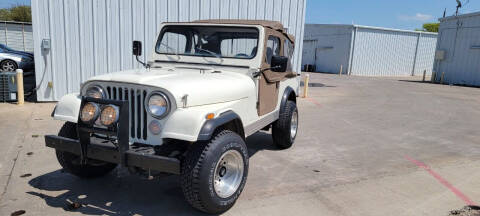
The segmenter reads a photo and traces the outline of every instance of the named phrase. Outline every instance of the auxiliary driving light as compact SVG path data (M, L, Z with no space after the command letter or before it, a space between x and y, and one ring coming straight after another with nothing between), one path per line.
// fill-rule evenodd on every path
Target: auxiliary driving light
M89 124L93 123L98 117L99 113L99 107L97 104L90 102L88 103L86 103L83 107L80 114L80 118L84 123Z
M100 122L105 126L111 126L117 122L119 117L119 111L118 107L111 105L107 105L103 107L100 116Z

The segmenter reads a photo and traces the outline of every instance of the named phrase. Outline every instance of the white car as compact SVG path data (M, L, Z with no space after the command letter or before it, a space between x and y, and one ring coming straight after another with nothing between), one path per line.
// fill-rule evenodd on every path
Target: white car
M152 177L160 173L180 174L181 186L186 199L194 208L209 213L222 213L232 207L245 186L249 164L249 155L245 142L247 137L259 131L272 129L273 142L280 148L285 149L291 147L296 138L298 126L298 113L296 103L299 85L299 76L292 69L292 56L294 49L294 37L286 33L281 23L269 21L225 20L205 20L192 22L162 24L151 59L142 68L94 77L82 84L81 93L65 95L58 103L52 115L54 119L66 121L57 136L51 135L45 136L46 146L55 148L58 161L65 170L79 177L97 177L107 174L120 164L131 171ZM142 52L141 42L133 41L133 54L138 58Z

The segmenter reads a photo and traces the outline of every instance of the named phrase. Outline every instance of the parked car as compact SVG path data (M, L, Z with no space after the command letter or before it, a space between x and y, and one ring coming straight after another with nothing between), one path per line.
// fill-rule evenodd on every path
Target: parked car
M249 153L245 142L247 137L261 130L272 130L273 143L281 149L286 149L292 146L297 135L298 115L296 100L298 94L299 78L292 68L294 41L293 36L287 33L280 22L266 21L228 20L208 20L192 22L163 24L151 58L147 64L137 58L142 55L142 44L138 41L133 42L132 54L146 67L94 77L82 84L80 93L65 95L57 104L52 114L55 120L67 121L57 135L45 135L46 146L56 148L56 156L64 170L82 178L97 177L110 173L119 164L132 172L152 177L156 174L164 173L179 174L181 188L186 199L195 209L214 214L225 212L233 206L246 184L249 164Z
M17 69L22 69L25 71L29 71L33 69L34 67L34 58L32 53L25 52L12 49L7 46L3 44L0 44L0 70L3 71L14 71Z

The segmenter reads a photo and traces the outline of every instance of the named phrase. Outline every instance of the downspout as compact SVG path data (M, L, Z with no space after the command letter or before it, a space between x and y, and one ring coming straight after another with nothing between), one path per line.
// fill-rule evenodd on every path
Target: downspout
M414 76L415 74L416 66L418 51L420 39L422 35L422 34L420 31L418 34L416 46L414 57L413 66L411 76Z
M358 29L358 26L353 25L351 40L351 43L350 47L348 63L349 63L347 71L348 71L348 75L350 75L352 74L353 66L353 60L355 49L356 37Z

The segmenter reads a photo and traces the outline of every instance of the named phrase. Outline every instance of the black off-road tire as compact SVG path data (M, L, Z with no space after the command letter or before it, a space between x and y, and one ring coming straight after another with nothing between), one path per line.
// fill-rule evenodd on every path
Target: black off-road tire
M59 162L62 167L66 171L72 174L81 178L92 178L104 176L116 168L117 164L115 164L104 162L98 162L96 161L94 165L92 164L80 165L80 156L67 152L56 150L56 155ZM63 126L57 135L59 136L72 139L78 139L76 123L67 122Z
M191 206L201 211L211 214L220 214L230 209L234 204L240 195L246 183L248 172L248 161L249 157L246 145L243 139L237 134L228 130L223 130L213 135L211 141L193 143L187 152L186 156L182 163L181 178L181 187L186 200ZM241 181L236 191L230 196L226 198L220 198L214 188L214 178L216 165L222 155L226 152L231 150L237 151L243 159L243 173Z
M287 101L283 108L281 106L281 111L279 115L279 119L272 124L272 137L274 142L278 147L282 149L286 149L290 148L293 144L298 133L298 112L297 107L295 102L291 101ZM296 114L297 122L296 133L292 136L291 130L292 124L292 117Z

